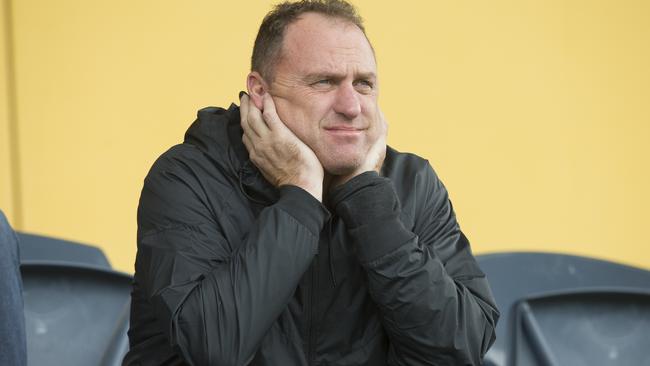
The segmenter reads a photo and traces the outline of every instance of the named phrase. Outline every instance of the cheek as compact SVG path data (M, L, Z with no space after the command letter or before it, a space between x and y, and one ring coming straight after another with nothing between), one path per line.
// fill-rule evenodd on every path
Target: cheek
M308 122L303 120L290 128L298 138L312 149L318 149L319 142L318 135L318 131L316 127L314 127L313 122Z
M312 110L309 105L300 105L281 99L276 102L276 112L285 125L299 138L304 141L317 134L318 124L318 120L311 114Z
M308 121L308 116L301 110L297 109L295 108L284 109L282 114L278 108L278 115L288 129L302 141L309 145L314 138L315 132Z
M293 118L291 112L293 109L289 102L287 100L280 98L274 98L273 102L274 101L276 112L281 121L283 121L285 125L288 125Z
M362 97L361 107L361 111L364 116L372 121L377 114L378 112L378 108L376 98L375 98L371 96L367 96L363 98Z

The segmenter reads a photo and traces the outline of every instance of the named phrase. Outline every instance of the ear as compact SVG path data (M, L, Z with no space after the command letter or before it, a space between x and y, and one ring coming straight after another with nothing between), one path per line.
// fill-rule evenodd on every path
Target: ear
M264 94L268 92L268 85L261 75L257 71L253 71L248 74L247 79L247 88L250 98L257 108L261 110L263 109L263 99Z

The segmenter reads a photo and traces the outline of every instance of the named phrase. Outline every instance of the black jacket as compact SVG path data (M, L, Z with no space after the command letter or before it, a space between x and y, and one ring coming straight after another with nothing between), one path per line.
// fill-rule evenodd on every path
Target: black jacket
M184 143L173 147L156 161L144 182L138 212L138 249L131 310L130 350L123 362L128 365L318 365L451 365L477 364L494 340L498 312L485 277L471 254L469 243L460 230L445 189L425 159L388 149L381 175L364 172L328 195L323 205L304 190L294 186L272 187L249 160L241 138L238 107L232 105L229 109L207 108L199 111L197 121L187 130Z

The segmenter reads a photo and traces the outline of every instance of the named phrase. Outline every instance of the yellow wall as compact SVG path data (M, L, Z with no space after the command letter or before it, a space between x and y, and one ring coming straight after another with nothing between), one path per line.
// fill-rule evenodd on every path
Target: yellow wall
M417 1L383 2L360 0L355 2L366 19L367 29L377 51L381 81L381 103L391 126L389 141L395 148L417 152L430 160L449 188L459 218L477 253L510 250L556 251L597 257L650 268L650 240L646 230L650 208L650 2L642 0L456 1ZM244 86L254 35L271 1L153 1L11 0L14 43L17 142L18 152L6 158L10 122L7 113L7 79L0 83L1 205L21 230L99 244L119 270L132 272L135 249L135 214L142 181L154 159L172 144L180 142L197 109L209 105L227 106ZM10 187L11 178L10 158L19 163L20 187Z
M12 55L11 50L11 36L10 32L11 26L11 20L8 16L6 7L4 1L0 3L0 208L9 219L13 225L18 223L14 218L19 215L14 210L14 186L12 179L16 175L12 173L12 169L16 166L12 160L16 156L15 151L12 151L12 127L16 126L11 124L12 119L11 96L12 85L10 64Z

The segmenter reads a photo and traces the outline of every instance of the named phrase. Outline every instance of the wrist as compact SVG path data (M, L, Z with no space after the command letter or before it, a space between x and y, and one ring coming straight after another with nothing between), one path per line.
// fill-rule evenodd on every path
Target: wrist
M288 185L292 185L301 188L310 194L319 201L322 202L323 182L322 176L319 179L317 175L313 175L309 177L297 177L286 182L284 184Z
M318 236L324 224L330 218L330 213L321 202L317 201L311 194L300 187L290 185L286 185L279 188L280 194L280 199L276 202L276 206L278 206L308 227L311 232L316 236Z

